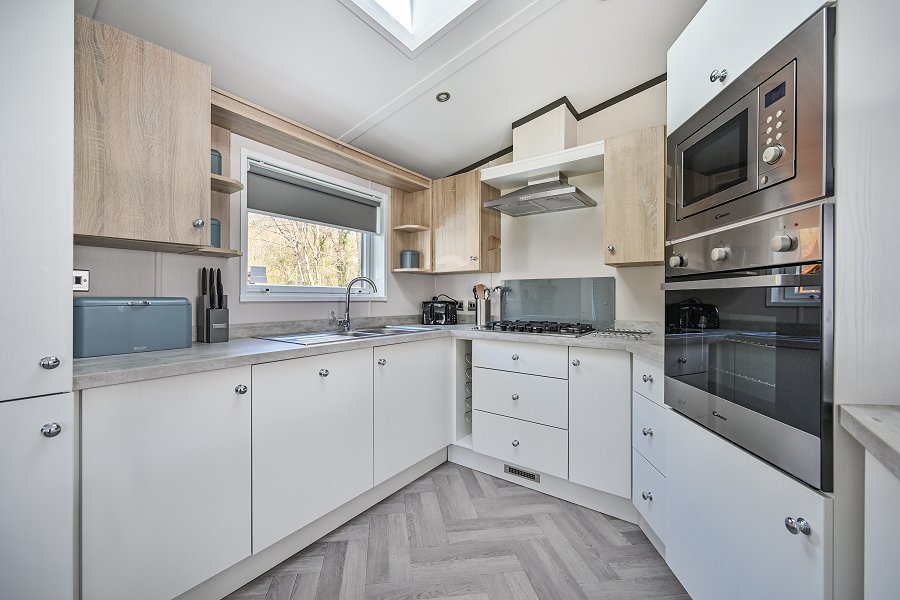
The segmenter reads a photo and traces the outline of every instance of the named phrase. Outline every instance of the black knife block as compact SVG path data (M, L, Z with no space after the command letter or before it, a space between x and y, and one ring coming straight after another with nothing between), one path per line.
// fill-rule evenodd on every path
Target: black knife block
M210 306L210 296L202 296L198 298L196 317L197 342L216 343L229 341L229 323L228 296L224 295L222 304L224 308L214 308Z

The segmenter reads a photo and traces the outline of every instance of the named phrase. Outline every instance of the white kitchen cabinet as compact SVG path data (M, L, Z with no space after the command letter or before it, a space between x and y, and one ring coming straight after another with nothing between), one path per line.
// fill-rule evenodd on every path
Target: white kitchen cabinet
M480 410L564 429L569 427L568 402L568 386L566 380L474 367L473 372L473 409Z
M638 452L633 449L633 476L631 492L634 506L661 540L666 540L665 522L667 498L666 477Z
M708 0L670 48L667 57L667 123L669 132L673 132L702 107L773 47L825 4L822 0L792 0L788 2L777 0L758 0L754 2L743 0ZM710 80L711 72L728 70L724 82Z
M567 477L568 467L567 455L568 445L568 434L566 430L476 410L473 417L473 451L522 467L564 479Z
M473 364L479 367L565 379L568 375L568 367L567 363L568 351L566 346L553 346L544 344L512 341L494 340L480 340L473 340Z
M865 597L870 600L888 600L896 597L900 586L900 572L897 568L897 545L900 538L900 519L897 509L900 504L900 480L877 459L868 450L865 454L865 492L864 575Z
M632 447L637 451L661 473L665 476L666 448L666 438L667 408L661 406L637 393L632 393L632 432L631 439Z
M632 374L632 390L661 405L664 405L664 372L659 364L640 356L634 356Z
M665 517L666 561L694 600L748 599L823 600L831 597L832 508L830 499L673 411L667 411L667 460ZM784 523L787 517L806 520L810 525L810 535L790 532Z
M631 392L630 377L631 355L626 351L569 347L569 481L626 498L631 495Z
M0 525L0 597L21 600L35 600L72 598L74 593L74 570L73 545L75 509L74 498L75 444L76 432L73 393L67 393L0 403ZM59 425L59 433L53 434L55 427L43 434L43 427Z
M449 445L451 440L451 339L441 338L374 347L374 485L378 484Z
M74 38L72 2L37 0L11 6L4 16L4 35L0 36L0 52L9 58L0 64L0 77L4 82L3 109L0 113L0 254L4 289L0 294L0 322L4 328L0 341L0 401L66 392L72 390L72 303L73 221ZM44 162L47 149L52 149L52 168ZM47 356L46 366L56 368L42 368L41 361Z
M93 600L128 598L134 600L171 599L251 554L251 370L248 366L84 390L81 397L82 575L82 597Z
M373 410L372 349L360 349L253 366L252 450L253 492L253 552L260 551L371 488L373 483Z

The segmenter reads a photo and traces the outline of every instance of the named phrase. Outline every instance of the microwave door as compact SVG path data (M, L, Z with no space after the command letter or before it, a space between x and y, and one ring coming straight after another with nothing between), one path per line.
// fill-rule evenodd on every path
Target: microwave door
M758 91L754 90L677 146L676 218L680 220L727 203L758 189Z

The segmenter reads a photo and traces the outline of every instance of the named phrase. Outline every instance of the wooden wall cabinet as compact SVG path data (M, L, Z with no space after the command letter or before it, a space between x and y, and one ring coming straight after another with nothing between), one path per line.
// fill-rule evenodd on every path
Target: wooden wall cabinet
M481 182L481 175L479 169L432 182L432 196L434 268L434 273L471 272L499 272L501 267L500 244L500 212L482 207L484 201L499 197L499 191Z
M393 272L431 273L433 269L432 256L432 195L430 189L413 192L393 188L391 194L391 268ZM419 268L401 268L401 252L405 250L414 250L420 253Z
M210 67L90 19L75 15L75 194L74 231L77 244L183 251L210 245Z
M605 264L617 267L663 264L664 258L665 196L665 126L661 125L606 139L605 144L604 189L604 238L606 243Z

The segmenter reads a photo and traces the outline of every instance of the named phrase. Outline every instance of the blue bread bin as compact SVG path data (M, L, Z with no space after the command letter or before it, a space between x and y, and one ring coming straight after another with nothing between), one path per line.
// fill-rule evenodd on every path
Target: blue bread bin
M165 297L86 297L74 299L74 357L78 358L191 347L192 341L191 303L187 298Z

